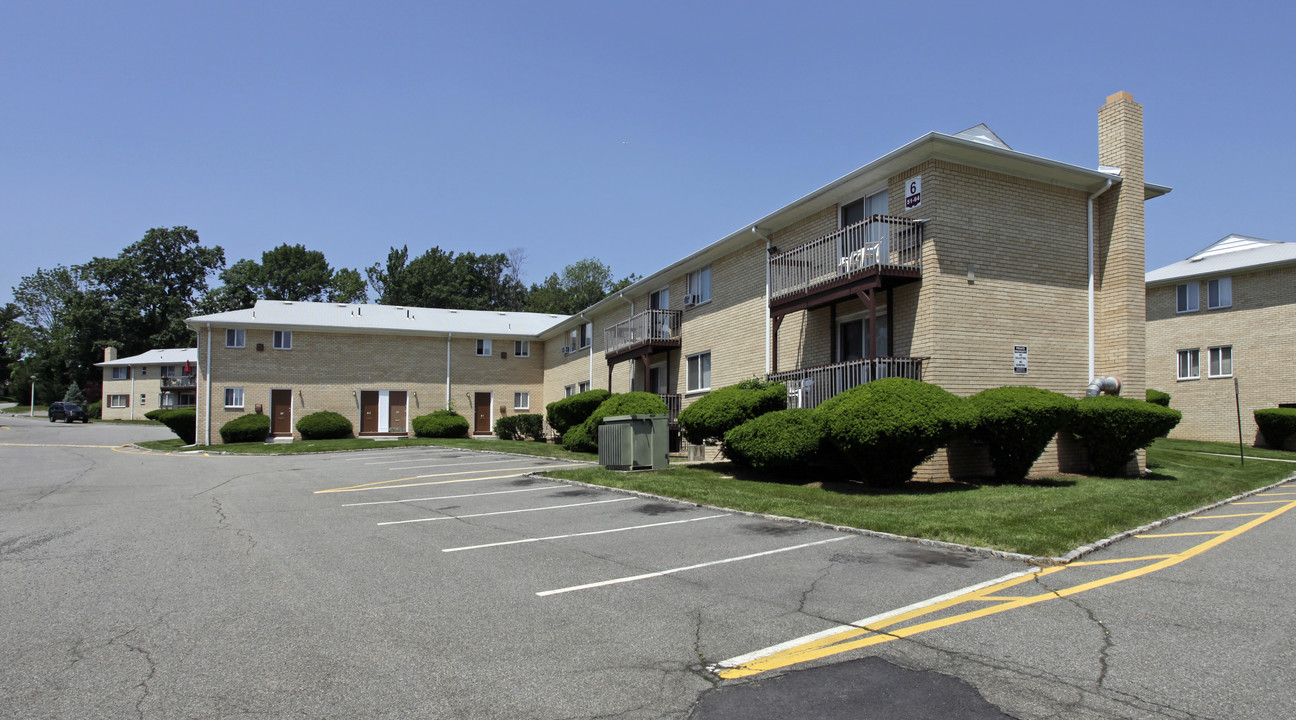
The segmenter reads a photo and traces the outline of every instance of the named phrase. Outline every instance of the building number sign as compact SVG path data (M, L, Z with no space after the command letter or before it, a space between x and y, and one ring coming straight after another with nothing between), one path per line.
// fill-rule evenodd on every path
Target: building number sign
M907 210L919 207L921 204L921 187L922 181L920 175L912 178L906 182L905 201L905 207Z

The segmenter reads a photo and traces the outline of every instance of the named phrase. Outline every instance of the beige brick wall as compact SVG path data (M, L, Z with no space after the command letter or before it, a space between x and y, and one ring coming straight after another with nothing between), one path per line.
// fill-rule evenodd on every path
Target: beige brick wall
M272 329L246 328L246 348L225 348L223 328L212 328L211 363L201 357L198 381L199 407L198 428L199 442L203 442L207 428L206 387L208 367L211 371L211 443L220 443L218 430L225 422L254 411L257 404L269 415L272 389L293 390L293 422L320 409L338 412L351 420L357 433L360 428L360 390L407 390L407 419L445 408L447 339L443 337L338 333L294 330L291 350L272 350ZM504 413L513 414L513 393L529 392L531 408L543 407L545 344L532 340L529 359L514 357L513 338L494 338L491 357L476 356L476 337L456 337L450 340L450 402L455 410L473 422L473 392L493 392L491 423L501 415L500 404L505 406ZM223 402L225 387L243 387L244 407L226 409ZM199 337L200 353L206 355L206 332ZM500 359L501 348L508 358Z
M1169 435L1173 438L1235 442L1238 438L1238 407L1240 403L1243 439L1249 444L1257 441L1258 431L1254 422L1253 411L1296 401L1296 325L1292 324L1296 303L1296 265L1232 275L1233 302L1231 308L1207 309L1207 277L1182 281L1199 284L1199 311L1176 313L1176 283L1146 288L1148 386L1171 394L1171 407L1184 413L1182 421ZM1233 376L1209 378L1208 348L1231 345L1233 356ZM1178 380L1177 351L1197 348L1200 360L1200 379ZM1238 380L1238 397L1235 402L1233 378Z

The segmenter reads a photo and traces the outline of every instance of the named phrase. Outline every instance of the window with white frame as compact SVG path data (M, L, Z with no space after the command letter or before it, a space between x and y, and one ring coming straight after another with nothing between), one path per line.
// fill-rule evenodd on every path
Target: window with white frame
M712 270L710 265L687 274L685 305L697 305L710 301L712 293Z
M245 347L245 329L227 329L225 346L232 348L241 348Z
M174 377L176 374L176 366L172 365L165 365L159 367L159 372L160 376L165 377Z
M116 380L123 380L129 378L129 367L112 367L111 379Z
M141 393L139 397L139 407L146 407L146 400L147 396L145 393Z
M565 397L569 397L577 393L577 386L573 384L571 385L566 385L564 389Z
M515 351L514 353L515 357L530 357L530 346L529 341L520 341L515 341Z
M1232 304L1232 298L1231 277L1208 280L1208 309L1214 309L1230 307Z
M129 407L129 394L113 394L108 396L108 407L113 408L124 408Z
M514 392L514 410L525 410L529 409L529 392Z
M579 347L584 348L589 347L592 343L593 335L592 326L592 322L588 322L580 326L579 331Z
M224 391L224 407L229 408L244 408L244 389L241 387L227 387Z
M170 409L176 407L176 396L171 393L164 393L160 395L160 403L162 408Z
M590 382L588 381L580 381L577 386L580 393L586 392L591 389Z
M687 391L691 392L709 390L711 385L711 352L706 352L688 356L686 365L687 385Z
M147 377L148 366L142 365L140 368L139 377Z
M476 355L481 356L490 356L492 353L492 341L489 339L476 339Z
M1181 380L1196 379L1200 377L1199 362L1199 349L1195 348L1178 351L1178 364L1177 379Z
M1177 285L1177 312L1181 313L1188 312L1194 312L1199 310L1199 284L1195 282L1191 283Z
M1233 372L1232 346L1218 346L1208 348L1208 377L1227 377L1232 376Z
M276 330L273 334L273 348L279 350L288 350L292 349L292 331L282 330Z

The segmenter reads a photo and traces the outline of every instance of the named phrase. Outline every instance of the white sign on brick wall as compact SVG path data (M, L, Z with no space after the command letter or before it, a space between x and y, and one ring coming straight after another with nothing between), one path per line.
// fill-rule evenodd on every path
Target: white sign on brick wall
M906 183L905 209L912 209L921 206L921 186L922 184L921 175L909 179Z
M1013 368L1014 374L1028 374L1028 346L1015 345L1013 355Z

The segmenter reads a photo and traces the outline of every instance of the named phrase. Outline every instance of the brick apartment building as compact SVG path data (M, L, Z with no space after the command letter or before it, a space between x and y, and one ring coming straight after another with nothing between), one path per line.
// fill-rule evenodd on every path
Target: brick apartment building
M198 360L197 348L184 348L151 350L142 354L125 358L117 358L117 348L109 347L104 350L104 361L96 364L103 369L101 417L105 419L143 419L146 412L159 408L168 409L195 407L197 398L195 378Z
M1239 413L1244 437L1250 443L1257 439L1253 411L1296 402L1296 368L1290 360L1296 352L1296 327L1293 323L1293 311L1296 307L1296 244L1231 234L1184 260L1146 273L1148 368L1148 386L1171 394L1171 406L1183 412L1183 420L1171 433L1171 437L1198 440L1237 441Z
M931 132L568 317L367 306L261 302L253 309L188 319L212 372L199 371L199 439L242 411L293 406L288 418L319 409L337 410L358 421L366 416L364 393L406 393L407 412L427 413L450 402L483 431L522 392L531 411L581 389L644 390L663 395L673 415L705 392L757 376L787 382L792 403L807 407L870 379L897 375L927 380L963 396L1001 385L1032 385L1080 397L1093 376L1118 375L1128 396L1142 398L1144 387L1144 201L1170 191L1143 179L1142 107L1127 93L1116 93L1099 111L1098 169L1086 168L1015 151L983 125L954 135ZM933 479L967 471L977 462L970 450L956 448L932 461L920 474ZM378 315L409 312L420 318L418 326L379 323ZM1042 471L1066 462L1052 448L1040 461ZM291 335L292 351L275 350L283 331ZM527 357L518 359L511 343L527 342ZM238 331L246 334L241 348L224 341Z

